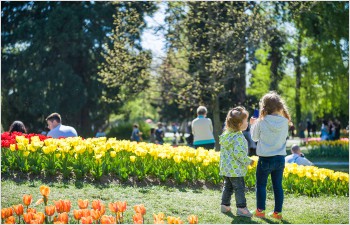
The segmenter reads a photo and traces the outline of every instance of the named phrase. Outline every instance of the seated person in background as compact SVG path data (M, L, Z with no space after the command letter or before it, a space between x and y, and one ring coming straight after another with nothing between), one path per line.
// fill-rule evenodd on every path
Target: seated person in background
M297 144L293 144L291 148L291 152L292 154L285 157L285 162L288 163L295 163L299 165L310 166L314 165L309 160L305 158L303 152L302 154L300 148Z
M25 126L23 123L24 122L18 121L14 121L10 126L9 131L10 133L15 132L27 133Z
M53 113L46 118L46 119L48 126L48 127L50 130L47 135L47 136L51 136L52 138L67 137L74 137L78 136L76 131L74 128L70 126L66 126L61 124L61 118L60 114L56 113Z
M106 133L102 131L101 127L96 134L95 138L96 137L97 138L101 137L105 137L106 135Z

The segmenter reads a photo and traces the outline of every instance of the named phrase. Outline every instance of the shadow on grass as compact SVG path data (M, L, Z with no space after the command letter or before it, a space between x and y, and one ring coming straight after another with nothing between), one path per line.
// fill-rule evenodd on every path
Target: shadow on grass
M233 218L231 224L258 224L258 222L252 219L255 217L252 218L240 216L236 216L231 212L233 211L229 211L229 212L223 214L232 218ZM272 219L268 218L258 218L265 221L266 223L271 224L290 224L290 222L288 221L283 219L281 220Z
M114 186L131 187L144 187L145 192L148 187L157 186L161 186L170 189L175 188L182 192L188 192L190 188L190 190L195 193L201 193L202 191L207 189L212 190L221 190L223 184L214 184L207 182L203 181L189 182L185 182L181 184L172 179L168 179L167 181L163 182L156 178L151 176L145 178L141 180L136 177L128 177L128 179L122 180L115 175L114 174L104 175L98 179L97 179L90 175L87 175L78 179L73 172L68 176L64 177L61 173L56 173L55 175L51 175L43 173L39 175L30 173L25 173L18 171L13 171L9 172L0 174L3 181L10 180L18 184L28 184L33 187L40 185L43 183L51 186L55 185L59 185L63 188L67 188L71 185L74 184L76 188L81 189L87 186L93 186L100 189L109 188Z
M272 219L268 218L261 218L262 221L263 219L266 223L273 224L282 224L280 223L285 224L292 224L288 221L283 219L281 220Z
M233 211L228 211L230 212L224 213L223 214L232 218L234 219L232 221L231 224L257 224L257 222L253 220L252 219L252 218L240 216L236 216L231 212Z

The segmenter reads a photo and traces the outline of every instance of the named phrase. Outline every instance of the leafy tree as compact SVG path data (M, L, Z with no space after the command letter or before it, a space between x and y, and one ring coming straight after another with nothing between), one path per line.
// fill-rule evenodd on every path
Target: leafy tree
M131 7L133 3L128 1L126 8L120 7L114 18L114 24L115 26L110 37L113 44L111 48L106 45L103 55L106 62L101 65L99 74L101 82L107 86L107 87L103 93L103 99L107 102L116 102L121 106L123 102L133 97L144 90L149 87L150 70L149 69L152 58L151 57L151 52L143 50L140 44L140 39L141 33L145 26L142 14L135 8ZM153 11L154 7L153 3L143 3L142 7L147 11Z
M30 132L37 132L45 126L45 117L53 112L58 112L62 115L63 123L75 126L81 136L91 133L91 124L95 121L102 121L108 116L106 105L99 100L101 92L104 87L96 79L97 65L101 60L100 53L103 43L107 41L106 36L111 30L113 20L112 16L116 8L109 2L2 2L2 25L2 75L1 79L2 85L2 125L6 128L15 119L23 120Z
M98 80L98 67L104 60L100 53L105 50L104 44L110 47L112 43L108 37L111 33L113 26L113 15L118 9L136 8L142 18L148 9L145 5L150 5L154 3L134 2L130 3L126 2L66 2L50 1L46 2L2 2L2 44L2 75L1 79L2 85L2 125L6 129L11 122L16 119L23 120L31 132L37 132L44 128L46 115L56 111L63 116L63 123L75 126L80 136L92 135L92 126L98 127L104 124L110 113L114 111L117 105L116 103L103 101L104 91L108 86ZM139 34L132 38L140 43Z
M220 99L225 99L230 98L231 102L235 104L242 104L245 100L245 63L246 47L249 42L253 43L258 41L260 36L263 31L262 26L262 20L254 4L246 2L191 2L177 3L171 3L168 11L169 15L167 18L168 24L166 37L169 42L169 48L176 52L181 51L181 54L174 54L185 58L188 62L188 67L182 72L190 75L185 82L185 86L179 88L178 92L183 100L182 104L195 105L206 105L213 114L214 128L214 135L217 140L218 136L222 129L222 125L219 114L223 111L220 106ZM177 64L170 67L178 68Z
M343 120L343 122L347 121L349 102L348 94L349 90L348 83L349 79L348 70L348 19L349 15L348 6L348 2L315 2L306 4L290 3L289 8L293 15L293 20L299 32L296 46L296 53L295 57L296 67L296 97L295 101L296 113L296 120L298 124L302 119L302 110L305 116L309 112L318 117L323 117L330 113L334 117L340 116Z

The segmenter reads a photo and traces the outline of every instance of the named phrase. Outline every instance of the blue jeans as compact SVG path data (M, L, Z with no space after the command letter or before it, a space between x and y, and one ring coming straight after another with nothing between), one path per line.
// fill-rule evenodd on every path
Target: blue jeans
M235 193L236 208L244 208L246 207L245 188L245 184L244 177L228 177L224 176L224 186L222 194L222 198L221 205L231 206L231 198L233 194L234 191Z
M271 179L273 187L275 203L274 212L282 212L282 208L284 196L282 185L283 172L285 167L285 156L279 156L265 157L259 157L256 173L256 192L257 208L265 210L266 200L266 189L268 177L271 173Z

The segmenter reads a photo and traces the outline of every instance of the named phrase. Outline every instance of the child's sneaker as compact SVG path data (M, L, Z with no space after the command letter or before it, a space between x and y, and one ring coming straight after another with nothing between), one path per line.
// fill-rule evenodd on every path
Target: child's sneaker
M275 212L271 212L267 214L269 215L268 216L272 217L276 219L281 220L282 218L282 213Z
M221 205L221 211L222 213L226 213L230 211L231 211L231 207L229 207L231 206Z
M256 209L256 210L252 212L253 216L261 218L265 218L265 210Z
M247 207L243 208L237 208L237 215L239 216L248 217L252 217L253 215L247 208Z

